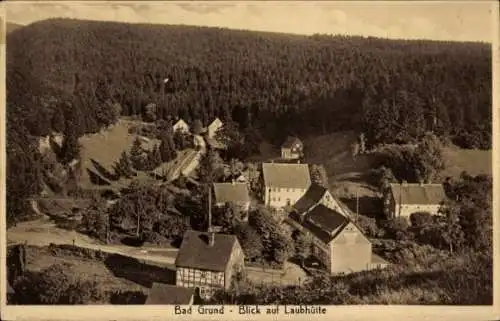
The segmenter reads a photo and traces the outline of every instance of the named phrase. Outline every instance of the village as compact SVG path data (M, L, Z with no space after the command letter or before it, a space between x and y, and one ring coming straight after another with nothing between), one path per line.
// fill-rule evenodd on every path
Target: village
M324 273L334 275L345 275L350 273L385 268L391 264L373 251L370 239L359 225L359 203L352 209L331 193L310 165L304 162L304 143L297 137L289 136L280 147L280 155L264 161L257 166L258 170L252 173L240 166L236 170L226 163L221 164L227 172L222 181L208 181L208 196L203 207L207 224L200 230L189 229L184 232L178 251L169 252L170 257L161 257L157 250L140 250L150 261L167 262L175 266L175 274L170 283L154 282L144 304L190 304L210 301L216 291L226 291L234 287L235 281L245 277L254 282L288 285L304 283L310 274ZM227 233L228 229L213 223L213 212L227 212L234 216L228 220L238 220L238 224L248 224L253 219L252 214L262 207L270 213L279 232L286 234L284 240L295 244L288 244L284 247L299 248L299 261L282 260L278 267L260 266L247 257L236 235ZM175 160L162 164L150 171L151 180L146 184L171 184L181 179L199 188L203 180L198 171L207 153L223 152L225 148L223 133L224 122L217 118L193 135L189 125L182 119L176 120L172 127L176 135L192 139L193 148L179 154ZM380 201L384 203L382 218L403 218L409 221L413 213L439 214L446 199L446 195L442 184L401 183L389 183ZM115 204L120 196L119 185L105 182L110 175L103 166L95 166L99 161L93 159L87 171L91 184L99 189L104 186L103 195L107 195L109 205ZM49 139L57 144L62 142L62 138L56 136ZM136 140L148 141L147 137L137 136ZM106 245L93 247L105 251ZM73 240L73 246L80 246L79 242ZM42 149L50 145L41 142Z
M162 11L157 6L101 6L117 13L145 11L143 17L112 20L92 13L98 7L65 6L71 17L48 5L31 12L47 12L27 22L21 7L5 21L6 67L6 266L7 305L21 306L46 305L107 305L172 306L173 314L259 314L259 309L289 315L324 314L328 305L492 305L493 296L493 140L491 106L491 42L465 40L461 31L438 40L430 29L422 28L414 9L387 15L393 25L380 34L343 32L353 28L350 24L334 30L328 26L352 21L342 15L353 8L306 6L325 22L325 28L307 27L291 33L296 17L284 6L275 7L286 27L265 25L258 16L273 12L267 5L215 6L199 10L189 5L168 3ZM189 15L210 15L233 11L237 17L252 15L252 28L225 25L217 18L210 24L199 16L189 25L181 21ZM471 10L436 6L425 17L437 27L442 22L435 12L447 12L453 18ZM180 25L170 20L170 12L181 12ZM495 11L484 5L484 18ZM146 18L149 13L160 18L155 23ZM414 38L402 35L416 27ZM397 29L401 36L389 37Z

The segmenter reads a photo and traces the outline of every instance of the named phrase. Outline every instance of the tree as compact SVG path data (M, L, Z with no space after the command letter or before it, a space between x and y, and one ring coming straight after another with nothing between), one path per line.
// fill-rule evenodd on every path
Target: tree
M64 134L64 139L62 144L60 158L62 163L68 164L75 159L78 159L80 154L80 145L78 141L78 138L73 130L70 125L68 125Z
M388 237L398 240L404 240L409 238L410 237L408 229L409 225L408 220L404 217L398 217L387 220L383 223L383 227Z
M159 221L154 224L154 231L169 239L178 240L182 238L184 234L190 227L188 223L185 218L177 215L169 215L168 217Z
M302 232L297 232L295 238L295 251L296 255L300 258L302 264L304 264L304 260L307 258L311 255L312 241L312 237L306 233Z
M264 207L258 207L249 213L249 225L260 235L264 247L263 256L266 261L282 264L293 255L294 250L293 241L290 235L288 235L281 225L273 217L269 210Z
M148 170L153 170L158 167L162 163L162 159L159 145L155 145L147 154L147 159L145 163L145 169Z
M153 103L147 104L144 109L144 120L147 122L154 122L157 118L157 109L156 104Z
M412 213L410 216L410 221L412 226L417 227L423 227L425 226L433 223L433 219L432 215L427 212L415 212L417 213Z
M81 225L89 235L98 238L99 240L107 242L109 238L109 233L111 228L109 214L108 214L104 200L95 197L91 200L91 204L83 211L82 216L82 220Z
M115 165L115 166L114 170L116 175L120 177L130 178L131 177L135 174L133 170L132 164L128 155L125 151L123 151L119 160Z
M317 184L325 188L328 188L328 177L326 171L326 170L323 165L314 164L312 165L311 166L311 178L312 182Z
M356 218L356 222L357 226L359 226L366 236L373 238L379 237L381 233L381 232L377 224L375 219L362 215L358 215Z
M238 225L242 223L246 217L246 213L244 212L242 207L237 204L233 203L227 203L222 207L218 208L214 213L214 223L219 226L221 226L223 231L226 233L230 233L236 225Z
M200 119L195 119L193 125L193 130L192 130L195 135L200 135L203 131L203 125Z
M141 140L137 137L136 137L131 148L130 153L130 160L134 169L139 170L143 170L144 168L144 155L143 157L144 152L142 146Z
M442 151L442 145L439 139L433 134L428 133L424 137L420 144L418 146L415 152L418 160L418 170L420 174L420 179L426 182L430 182L436 178L439 174L445 167L444 159Z
M252 227L247 224L238 224L233 227L233 232L238 239L245 255L245 258L249 261L254 261L258 259L262 256L262 252L264 248L261 240L259 235Z
M14 286L16 291L16 295L20 304L68 305L104 303L105 298L103 293L99 288L98 283L94 280L85 280L76 275L69 264L64 263L62 264L55 264L37 273L31 273L17 280Z

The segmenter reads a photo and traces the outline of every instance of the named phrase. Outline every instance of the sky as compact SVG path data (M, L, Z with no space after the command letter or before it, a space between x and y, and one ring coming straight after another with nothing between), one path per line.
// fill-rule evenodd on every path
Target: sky
M345 2L335 1L296 1L292 2L276 1L249 1L245 2L231 1L219 2L215 1L123 2L114 1L109 3L100 2L30 2L14 1L5 3L7 21L25 25L40 20L57 17L62 17L93 20L120 21L134 23L184 24L189 25L224 27L235 29L243 29L301 34L307 35L316 33L370 36L394 39L420 39L492 42L493 32L493 12L497 13L498 9L492 1L404 1L400 2L356 1Z

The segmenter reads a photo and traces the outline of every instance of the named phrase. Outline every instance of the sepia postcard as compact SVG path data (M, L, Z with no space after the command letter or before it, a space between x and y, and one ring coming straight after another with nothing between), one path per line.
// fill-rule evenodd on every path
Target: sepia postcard
M498 272L498 195L498 128L499 5L494 1L317 1L140 1L76 2L8 1L1 3L1 92L0 146L1 208L1 320L53 320L92 319L117 320L273 320L281 318L331 320L415 319L499 320L494 268Z

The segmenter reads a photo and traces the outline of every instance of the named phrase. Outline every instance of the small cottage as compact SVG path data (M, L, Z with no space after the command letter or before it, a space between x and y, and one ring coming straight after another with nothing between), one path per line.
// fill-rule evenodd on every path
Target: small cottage
M399 184L391 184L384 197L384 212L388 218L403 217L410 218L411 214L419 212L425 212L433 215L437 215L443 203L447 198L444 188L442 184L405 183Z
M192 305L194 301L195 293L195 288L180 287L173 285L158 283L154 282L145 303L147 305Z
M179 131L185 133L189 133L190 131L190 126L182 119L180 119L176 121L173 126L173 131L175 132Z
M281 157L288 160L299 159L303 156L303 144L301 140L296 137L289 136L283 144L282 143L281 150Z
M175 262L176 270L176 285L182 287L195 288L199 290L200 297L204 299L210 298L215 290L220 289L230 289L232 278L244 268L244 254L238 240L234 235L222 234L211 232L201 232L190 230L185 233L184 237Z
M221 207L229 203L238 204L244 211L248 211L250 203L250 199L248 186L246 183L236 182L235 181L228 183L214 183L215 205Z

